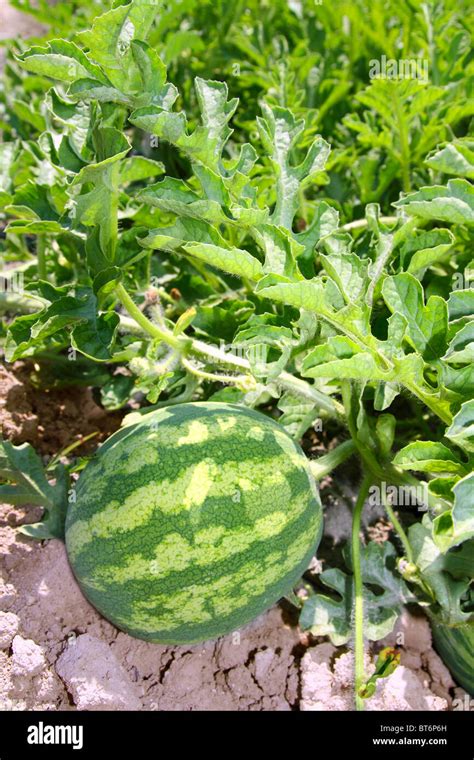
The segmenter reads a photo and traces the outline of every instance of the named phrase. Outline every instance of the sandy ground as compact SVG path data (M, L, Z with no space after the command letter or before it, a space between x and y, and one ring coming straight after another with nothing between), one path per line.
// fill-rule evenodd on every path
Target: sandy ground
M103 619L83 596L69 568L64 546L59 540L37 543L17 532L18 525L38 520L38 509L24 509L0 505L0 709L96 710L115 709L170 710L352 710L352 651L301 633L288 610L278 606L241 631L200 646L165 647L131 638ZM17 443L29 440L46 456L95 428L98 440L105 438L119 423L117 416L110 418L94 402L88 390L73 389L40 394L29 386L25 369L19 362L13 370L0 367L0 428L2 435ZM463 696L431 645L431 634L426 618L404 613L397 626L402 639L394 634L375 648L402 642L401 665L391 677L381 682L367 709L427 710L449 710L453 697Z

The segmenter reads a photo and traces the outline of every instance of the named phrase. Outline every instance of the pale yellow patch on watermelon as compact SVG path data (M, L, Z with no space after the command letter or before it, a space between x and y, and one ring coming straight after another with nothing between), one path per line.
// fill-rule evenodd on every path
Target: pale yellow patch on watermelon
M227 531L224 525L217 525L195 533L194 539L195 545L202 549L206 548L213 545L217 542L220 541Z
M121 467L120 473L128 474L132 474L144 468L158 464L159 460L159 455L158 448L153 448L143 445L140 447L136 447L128 457L125 465Z
M188 511L196 505L201 506L213 484L211 468L203 462L183 472L174 480L167 479L136 488L122 503L114 500L98 511L88 520L78 520L69 527L67 533L68 547L71 554L75 556L83 549L85 545L96 538L105 538L118 534L126 533L148 522L156 510L166 514L177 514L184 511ZM184 498L180 497L184 492Z
M220 417L216 419L221 432L226 432L234 427L235 427L237 421L235 417L222 418Z
M242 491L247 492L251 491L256 489L257 487L250 479L246 478L239 478L238 481L238 485L241 489Z
M265 430L261 428L263 427L257 426L255 426L249 429L248 436L251 438L257 441L263 441L263 440L265 436Z
M202 443L208 440L209 436L209 431L208 426L203 423L199 420L193 420L190 424L187 435L179 437L177 441L178 446L190 444Z
M217 468L211 460L204 460L190 469L190 482L186 489L183 502L183 506L187 509L198 508L204 503L214 483L217 473Z

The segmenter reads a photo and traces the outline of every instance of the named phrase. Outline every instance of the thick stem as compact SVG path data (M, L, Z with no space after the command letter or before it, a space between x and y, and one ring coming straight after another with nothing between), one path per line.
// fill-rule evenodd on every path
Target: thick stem
M365 218L363 219L355 220L351 222L347 223L339 228L340 231L350 231L356 229L367 227L369 221ZM394 216L383 216L379 218L380 222L384 224L394 224L398 221L398 217Z
M116 292L121 302L135 322L142 329L156 339L162 340L174 348L222 364L250 372L250 363L243 358L222 351L216 347L194 339L178 338L171 331L153 324L140 310L135 304L123 286L119 284L116 288ZM303 380L295 377L287 372L281 372L275 383L286 389L311 400L323 410L332 416L342 416L344 411L342 405L336 400L318 390ZM451 423L451 419L438 405L435 400L428 398L423 398L427 406L447 424ZM121 322L131 327L131 332L136 333L136 328L127 320ZM414 394L420 396L418 389L410 388ZM376 458L372 456L374 468L376 464ZM377 467L379 473L381 468Z
M227 384L232 384L238 386L242 386L248 383L250 387L252 378L248 375L231 375L211 373L196 367L183 356L182 355L181 360L183 365L189 372L197 377L205 380Z
M359 692L365 681L364 660L364 613L363 584L361 560L360 541L361 517L364 504L366 500L371 483L370 475L365 475L363 479L353 513L351 542L354 585L354 649L355 671L355 700L356 710L360 711L364 710L364 700L359 696Z
M338 466L345 461L357 451L356 447L352 439L344 442L328 453L315 460L310 461L310 468L313 475L316 480L320 480L331 472Z
M189 342L173 335L173 333L165 328L158 327L147 318L136 305L126 290L120 282L115 289L118 297L129 314L142 329L152 337L166 343L175 349L182 349Z
M407 560L414 565L414 558L412 549L407 535L390 504L384 496L382 496L383 505L392 524L403 546Z
M373 478L366 471L358 495L353 514L351 543L354 586L354 617L353 621L354 635L355 687L355 704L356 710L360 711L364 709L364 704L359 692L364 682L364 613L363 586L361 562L360 540L361 517L364 504ZM354 419L352 404L352 387L350 381L344 380L341 385L348 428L355 445L361 456L364 450L358 439L358 431Z
M118 284L115 289L118 297L132 319L121 318L121 324L135 334L137 333L136 325L151 336L164 342L186 355L194 355L199 358L225 366L238 369L250 373L250 363L244 358L225 352L214 346L203 342L199 340L175 336L171 331L153 324L138 308L122 285ZM298 378L287 372L281 372L275 383L287 390L311 400L323 410L332 416L341 416L344 410L340 403Z
M153 324L134 303L124 288L120 284L117 288L117 294L132 318L121 317L121 326L135 334L142 330L154 337L162 340L183 353L195 355L199 358L250 373L250 363L243 358L222 351L215 346L196 340L178 338L165 328L161 328ZM376 481L382 481L387 477L397 484L419 485L419 481L407 473L401 473L391 466L385 468L381 467L372 452L357 441L357 433L349 412L350 406L350 382L344 381L342 385L343 399L347 414L347 422L353 440L344 443L332 452L311 463L311 468L316 479L320 479L357 450L366 468ZM345 408L338 402L314 388L304 381L286 372L282 372L275 382L284 389L311 400L330 415L342 417ZM222 377L193 368L189 371L206 379L227 381ZM394 526L400 536L403 529L395 517ZM407 547L409 540L405 537ZM232 378L232 382L236 382L236 378ZM435 498L429 495L429 500ZM411 555L407 551L407 558Z
M320 408L332 416L342 416L344 413L344 408L338 401L318 390L303 380L293 376L290 372L282 371L274 383L285 389L314 402Z

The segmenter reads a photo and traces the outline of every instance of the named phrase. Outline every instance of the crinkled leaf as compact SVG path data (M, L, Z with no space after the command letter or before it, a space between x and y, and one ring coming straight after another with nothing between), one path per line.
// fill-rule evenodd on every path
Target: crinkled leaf
M21 218L21 222L30 221L49 221L56 222L56 227L60 217L60 210L56 205L58 198L53 196L49 188L37 184L30 179L26 183L17 188L13 196L11 205L6 208L6 212L13 215Z
M455 364L474 364L474 321L467 324L456 333L449 344L447 352L443 358L447 362Z
M384 380L389 378L388 374L378 367L374 358L370 353L361 351L358 345L345 336L331 337L325 344L318 346L305 357L302 369L302 374L307 377L342 378L365 380Z
M71 216L78 222L88 227L98 227L100 232L100 246L109 262L113 263L117 239L117 221L119 186L121 178L121 161L128 153L130 145L126 137L113 127L100 127L95 134L96 151L99 159L98 163L86 165L76 176L73 185L92 185L93 189L76 197L74 205L71 211Z
M463 290L455 290L449 295L448 306L449 318L450 322L456 321L465 317L474 317L474 289L467 289Z
M330 206L325 201L318 201L315 205L313 216L309 225L305 230L294 235L297 242L304 247L304 252L300 255L307 258L314 256L314 250L318 243L336 231L339 221L339 215L336 209Z
M190 189L184 181L173 178L167 177L163 180L149 187L137 194L138 199L150 205L175 214L179 217L186 217L215 224L228 221L219 202L212 199L204 199Z
M292 278L297 280L302 278L297 265L297 257L303 250L302 246L295 241L291 233L284 228L271 225L261 225L258 230L259 234L258 240L265 254L263 269L264 273L273 273Z
M428 515L424 515L422 522L410 526L408 535L414 556L414 560L422 576L435 593L441 619L445 622L451 624L459 624L467 621L469 615L462 610L461 602L468 588L468 584L465 580L459 581L454 579L447 569L447 555L443 555L433 539L433 526Z
M64 82L70 83L82 77L85 78L89 77L107 84L107 78L96 64L92 63L90 59L75 43L65 40L55 39L47 43L45 47L36 46L29 49L17 59L21 66L28 71Z
M217 230L210 224L199 219L183 218L178 217L172 226L154 229L150 230L147 235L139 240L140 245L149 248L171 251L176 249L187 243L202 243L225 246L225 242Z
M89 49L90 56L99 63L114 86L125 91L138 88L142 80L139 75L132 51L132 42L136 39L145 40L148 34L158 9L158 4L149 0L132 0L130 3L118 6L95 18L91 29L77 34L78 38L83 45Z
M474 224L474 188L465 179L455 179L449 181L446 186L423 187L418 191L410 194L396 202L393 205L404 210L408 214L420 217L427 220L436 219L452 223L467 224Z
M135 386L135 378L127 375L121 375L119 374L114 376L106 383L101 387L101 402L103 407L110 411L121 409L129 400Z
M106 361L111 358L110 347L113 343L119 319L118 315L113 312L105 314L98 313L96 296L90 289L82 288L77 296L65 295L57 295L51 305L36 314L18 318L10 327L6 347L6 354L9 362L21 357L30 355L33 348L42 345L45 340L70 328L72 345L86 355L98 361Z
M407 445L395 455L392 463L401 469L435 473L442 472L463 474L464 468L462 464L449 448L440 442L422 441L417 441Z
M463 404L450 425L444 433L447 438L470 454L474 454L474 400L471 399Z
M182 247L188 254L197 258L208 264L216 267L234 275L248 279L257 280L262 276L263 272L262 264L253 256L244 249L234 248L227 249L216 245L201 243L185 243Z
M278 402L278 408L283 412L278 421L294 439L299 440L318 417L319 410L312 399L305 399L290 392L284 392Z
M393 570L396 553L393 545L387 542L382 545L371 542L368 546L363 548L361 554L362 575L364 584L364 633L367 639L377 641L391 632L405 603L414 599L404 582ZM328 635L335 646L344 645L352 637L352 617L354 593L352 577L336 568L321 572L320 579L329 589L336 591L341 599L336 599L320 594L310 597L304 604L300 618L300 624L303 629L309 629L315 635ZM381 593L376 594L371 590L375 585Z
M145 100L147 104L158 106L168 110L170 109L178 96L178 92L175 86L166 82L167 74L166 67L155 50L142 40L134 39L131 44L132 54L140 73L142 84L137 102L137 106L146 104L141 102Z
M219 303L213 303L209 305L204 303L197 307L197 313L193 321L193 328L199 333L207 335L212 339L218 339L227 343L231 344L240 325L244 324L254 311L255 307L250 301L235 299L227 299Z
M425 163L430 167L446 174L464 177L474 180L474 143L471 139L467 138L454 141L436 149L427 156Z
M257 314L250 316L249 320L240 328L234 339L234 345L240 349L245 348L247 357L253 370L254 375L260 379L270 381L276 379L284 369L290 357L294 342L293 332L290 328L278 324L277 318L272 314Z
M433 524L433 534L435 542L443 553L450 548L459 544L474 536L474 512L473 505L474 483L474 473L471 473L457 482L453 487L454 499L454 504L453 508L436 517Z
M334 253L329 255L319 254L325 270L336 283L344 297L346 303L354 302L362 297L366 290L368 282L368 259L363 260L353 253Z
M304 120L297 120L288 109L277 106L262 105L263 117L257 117L257 121L263 143L266 150L271 157L276 174L276 203L272 218L272 223L291 229L292 223L299 204L298 195L300 184L304 179L309 178L315 174L324 170L330 150L328 143L319 136L314 140L301 164L297 166L293 166L290 161L290 156L304 128Z
M138 181L148 179L164 173L164 165L160 162L141 156L132 156L122 161L120 167L120 183L124 185Z
M401 273L385 279L382 289L384 299L391 311L402 314L407 321L407 336L412 346L428 360L436 359L444 354L446 347L447 323L447 306L445 300L438 296L430 296L425 306L423 289L418 280L409 273Z
M455 239L452 233L446 229L432 229L434 230L420 232L409 237L402 246L400 252L400 256L402 265L409 273L414 274L419 273L443 258L448 250L452 247Z
M189 134L186 116L183 112L169 112L159 107L139 108L131 114L130 121L137 126L175 145L194 163L198 163L222 176L227 176L227 171L223 163L222 153L232 131L228 124L237 106L237 99L228 100L228 88L225 82L206 80L196 77L195 87L201 114L201 123ZM239 166L239 160L246 160L249 155L249 145L241 147L241 155L235 165Z
M89 78L77 79L72 83L67 92L69 98L89 101L92 100L102 103L114 103L118 105L132 106L134 101L131 97L126 95L119 90L98 80Z

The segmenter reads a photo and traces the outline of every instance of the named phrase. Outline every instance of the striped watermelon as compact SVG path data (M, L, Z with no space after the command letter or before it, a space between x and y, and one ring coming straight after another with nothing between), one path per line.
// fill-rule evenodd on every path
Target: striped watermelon
M236 630L263 612L290 590L304 572L319 543L322 526L322 511L316 485L304 454L278 423L255 411L234 405L208 402L183 404L148 413L136 424L126 427L110 437L81 475L76 488L76 500L69 508L66 525L66 545L71 566L86 597L110 621L133 636L160 643L197 643Z
M474 623L453 627L442 624L433 619L431 622L434 645L445 664L458 684L474 697Z

